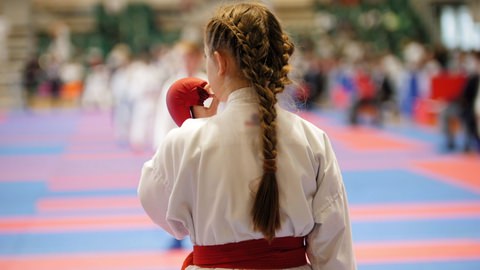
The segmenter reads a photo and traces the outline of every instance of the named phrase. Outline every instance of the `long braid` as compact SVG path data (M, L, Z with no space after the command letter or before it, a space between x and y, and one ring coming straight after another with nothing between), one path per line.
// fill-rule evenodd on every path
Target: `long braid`
M256 91L259 102L259 113L263 160L263 174L253 204L251 212L254 229L262 232L266 239L271 240L275 237L275 231L281 227L278 183L276 178L277 138L277 126L276 122L277 114L275 107L277 101L276 94L282 92L286 83L288 83L288 60L293 51L293 45L283 33L277 20L266 8L260 5L245 4L238 6L234 9L230 7L225 7L220 16L213 18L207 26L207 39L211 50L224 47L229 49L234 53L244 77L251 82Z

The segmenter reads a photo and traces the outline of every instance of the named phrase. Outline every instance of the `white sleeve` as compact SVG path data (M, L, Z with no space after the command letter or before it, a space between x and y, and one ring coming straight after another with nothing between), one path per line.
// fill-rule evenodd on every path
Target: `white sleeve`
M181 223L167 220L167 214L174 181L173 170L173 154L172 149L167 150L169 147L168 143L164 143L155 154L152 159L146 162L143 166L140 180L137 192L143 208L152 221L158 225L171 235L179 239L185 237L188 232Z
M350 221L349 216L347 199L340 170L334 153L327 136L325 134L324 138L325 146L324 153L320 158L320 169L317 176L317 190L313 202L313 211L315 224L314 228L307 237L307 255L314 270L352 270L356 269L355 257L354 256Z

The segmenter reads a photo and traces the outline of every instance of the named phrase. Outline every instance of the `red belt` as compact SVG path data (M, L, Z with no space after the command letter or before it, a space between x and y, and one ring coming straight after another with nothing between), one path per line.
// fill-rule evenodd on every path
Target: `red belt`
M193 252L188 255L183 264L182 269L183 270L190 265L194 265L205 268L232 268L255 269L282 269L302 266L307 264L306 255L306 248L303 237L283 237L273 239L270 244L266 239L249 240L235 243L229 243L221 245L203 246L193 246Z

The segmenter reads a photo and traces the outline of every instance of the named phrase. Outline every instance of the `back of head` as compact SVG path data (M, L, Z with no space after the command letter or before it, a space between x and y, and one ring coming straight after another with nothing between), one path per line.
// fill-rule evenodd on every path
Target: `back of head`
M211 52L221 49L226 49L233 53L244 76L254 84L269 88L276 94L283 91L284 86L290 82L287 76L289 69L288 61L294 49L293 43L289 40L288 36L284 33L278 20L272 12L266 7L257 3L239 3L220 7L207 24L206 33L206 44Z
M277 17L266 7L257 3L240 3L220 7L207 24L205 39L205 43L208 49L207 53L211 54L215 51L224 50L228 51L233 55L244 78L255 88L259 102L259 114L260 118L263 161L263 174L251 212L254 229L260 231L269 241L275 237L275 231L280 228L279 203L279 195L276 177L277 136L276 131L276 120L277 114L274 106L277 101L276 95L284 90L285 85L290 82L288 78L289 66L288 61L294 50L293 44L283 31Z

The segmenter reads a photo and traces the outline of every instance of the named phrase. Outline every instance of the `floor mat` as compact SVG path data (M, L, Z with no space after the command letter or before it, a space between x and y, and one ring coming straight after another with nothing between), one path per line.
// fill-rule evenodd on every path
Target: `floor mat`
M82 269L109 270L178 269L193 246L188 240L182 240L182 249L170 249L174 240L151 222L143 211L136 196L136 190L143 162L149 159L153 152L135 152L115 142L109 113L65 109L36 112L9 112L0 114L0 269ZM342 172L349 199L355 250L359 270L395 269L480 270L480 162L478 155L442 154L437 149L441 136L433 131L411 125L378 128L369 126L351 127L345 126L340 117L319 111L298 113L304 118L325 130L332 141Z

